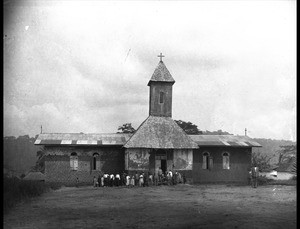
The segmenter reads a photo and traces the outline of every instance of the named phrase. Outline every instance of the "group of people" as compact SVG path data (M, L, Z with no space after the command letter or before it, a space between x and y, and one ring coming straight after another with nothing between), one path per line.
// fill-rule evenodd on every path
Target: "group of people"
M93 181L93 187L104 187L123 186L132 187L137 186L142 187L155 185L155 186L164 184L167 185L175 185L179 183L186 183L186 179L185 174L182 174L177 171L173 172L170 170L163 173L160 167L158 171L153 174L150 172L144 172L138 173L137 171L134 175L130 175L123 172L120 174L111 174L105 173L98 176L98 177L94 176Z

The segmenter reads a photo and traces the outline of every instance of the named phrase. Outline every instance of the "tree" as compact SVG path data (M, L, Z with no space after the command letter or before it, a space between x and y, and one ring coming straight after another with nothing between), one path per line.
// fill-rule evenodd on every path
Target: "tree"
M263 170L269 170L271 167L270 161L272 158L273 157L265 154L260 153L262 152L253 152L252 155L252 166L255 165L259 168L259 170L265 171Z
M197 125L194 124L190 122L186 122L181 120L175 120L175 121L187 134L192 135L202 134L202 131L199 130L197 126Z
M122 131L116 133L134 133L136 130L132 127L131 123L127 123L123 124L124 125L117 127L119 128L117 129Z
M216 131L209 131L207 130L203 132L203 135L231 135L231 134L225 131L220 130Z
M295 157L296 159L296 144L294 145L283 145L279 147L282 148L277 151L279 153L278 164L292 163L294 159Z
M43 146L42 150L37 151L36 155L38 159L37 160L35 166L31 167L30 171L36 172L40 172L44 173L45 167L45 159L44 161L45 150Z
M282 165L287 167L289 171L296 175L297 169L297 161L296 163L297 157L297 151L296 144L294 145L283 145L279 147L282 148L278 150L277 153L279 153L278 164L278 166Z

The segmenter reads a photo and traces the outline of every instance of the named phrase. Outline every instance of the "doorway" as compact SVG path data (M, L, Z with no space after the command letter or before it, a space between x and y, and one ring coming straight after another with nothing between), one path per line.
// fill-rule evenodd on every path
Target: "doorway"
M167 167L167 160L163 159L162 161L161 159L161 168L163 173L165 174Z

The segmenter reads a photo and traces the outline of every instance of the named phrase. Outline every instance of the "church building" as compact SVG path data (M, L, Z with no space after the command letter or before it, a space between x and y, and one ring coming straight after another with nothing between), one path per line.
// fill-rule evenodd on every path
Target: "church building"
M161 58L148 84L150 90L149 103L149 115L133 134L122 133L100 134L68 133L43 133L39 135L34 144L44 146L45 178L45 182L58 182L71 185L75 183L78 177L79 183L92 183L93 177L103 173L120 173L124 171L130 174L138 172L150 172L154 174L160 167L164 171L172 170L184 173L189 183L247 183L248 170L251 165L252 147L261 147L261 145L246 136L222 135L188 135L172 118L172 92L175 81Z

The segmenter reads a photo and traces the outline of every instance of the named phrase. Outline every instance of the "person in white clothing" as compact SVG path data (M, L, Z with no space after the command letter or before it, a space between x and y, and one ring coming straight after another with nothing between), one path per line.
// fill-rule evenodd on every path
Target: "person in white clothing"
M130 181L130 176L128 174L126 177L126 186L129 187Z
M133 175L130 179L130 186L133 187L135 186L135 177Z
M173 177L173 174L171 170L169 170L169 173L168 173L171 178Z
M108 174L104 174L104 185L105 187L109 185L109 175Z
M142 173L139 177L139 185L140 187L143 186L144 182L144 178Z

